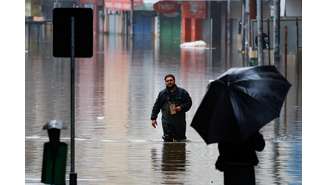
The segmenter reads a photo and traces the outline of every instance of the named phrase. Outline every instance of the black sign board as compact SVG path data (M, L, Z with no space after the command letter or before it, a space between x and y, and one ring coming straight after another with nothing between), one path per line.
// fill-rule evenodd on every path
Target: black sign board
M71 57L72 37L71 28L72 30L72 16L74 21L74 57L81 57L83 58L92 57L93 53L93 12L91 8L54 8L53 11L53 57Z

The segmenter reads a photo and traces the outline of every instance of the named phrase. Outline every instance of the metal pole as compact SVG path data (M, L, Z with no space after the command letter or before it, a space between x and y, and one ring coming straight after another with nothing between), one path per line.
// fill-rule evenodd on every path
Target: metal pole
M249 4L249 0L245 0L245 52L246 64L249 65L249 50L250 28L250 20L249 13L250 9Z
M28 52L30 52L31 38L31 22L27 22L28 30Z
M77 183L77 173L75 173L75 37L75 21L74 17L71 17L71 162L70 181L70 185L76 185Z
M268 61L270 66L271 64L271 48L270 43L271 45L270 38L271 38L270 33L271 33L270 30L270 18L268 18L267 21L267 25L268 39Z
M213 22L211 8L211 1L208 1L208 15L210 26L210 40L209 38L210 48L211 48L208 57L209 55L210 66L212 66L213 62L212 60L213 56L212 57L213 53L213 49L212 51L213 45Z
M274 0L274 7L273 5L274 10L273 23L274 35L273 39L274 57L274 64L276 65L280 63L280 0Z
M297 51L296 49L297 55L298 58L298 54L299 40L299 31L298 18L296 18L296 45Z
M287 80L287 61L288 45L288 29L286 25L284 28L285 37L284 40L284 48L285 46L284 51L284 63L285 73L285 77Z
M227 6L229 5L225 4L226 6L225 15L224 19L225 17L225 24L224 35L225 33L224 40L224 50L225 54L224 52L225 62L225 69L227 69L228 61L228 30L227 32L228 28L227 22L228 18L228 12L227 8L228 10Z
M214 47L212 46L213 42L213 22L211 10L211 1L208 1L208 17L210 21L210 48Z
M287 60L288 44L288 29L286 25L284 28L285 35L284 40L285 43L284 44L285 48L284 49L284 67L285 77L288 81L288 69ZM284 125L287 126L287 96L286 96L284 108Z
M245 65L245 59L246 61L245 56L245 0L241 0L242 2L242 12L241 27L242 43L242 50L241 48L242 52L241 50L242 54L241 52L242 56L242 63L244 67Z
M134 23L134 20L133 22L134 16L134 0L130 0L131 5L131 9L130 13L131 11L130 22L130 35L133 36L133 29L134 25L133 27Z
M300 67L301 65L299 61L299 48L298 50L299 42L299 38L298 40L299 35L299 31L298 18L296 18L296 72L297 76L296 80L297 78L296 93L296 103L298 107L299 105L299 96L300 92L299 94L300 82L300 75L301 77L300 73L301 71ZM297 116L299 114L296 114L296 115ZM298 113L299 111L296 112Z
M248 32L249 48L252 48L253 51L254 45L255 40L253 39L255 31L253 29L252 19L253 20L257 19L256 18L256 0L248 0L248 14L249 12L248 21Z
M263 65L263 45L262 47L263 39L262 34L263 30L262 13L262 0L257 0L257 32L257 46L258 61L258 65Z
M231 54L230 56L231 50L231 0L228 0L227 3L227 23L226 21L227 26L226 29L227 33L227 46L226 50L227 54L226 57L227 55L227 63L230 67Z

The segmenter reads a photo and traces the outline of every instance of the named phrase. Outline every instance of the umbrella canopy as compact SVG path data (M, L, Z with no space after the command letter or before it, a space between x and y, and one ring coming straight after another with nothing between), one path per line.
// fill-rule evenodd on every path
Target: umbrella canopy
M217 78L217 79L209 84L207 92L198 108L192 121L191 126L197 131L207 144L224 141L225 142L229 141L244 140L250 136L272 120L278 117L285 98L291 85L278 71L274 66L255 66L257 67L234 68L230 69Z

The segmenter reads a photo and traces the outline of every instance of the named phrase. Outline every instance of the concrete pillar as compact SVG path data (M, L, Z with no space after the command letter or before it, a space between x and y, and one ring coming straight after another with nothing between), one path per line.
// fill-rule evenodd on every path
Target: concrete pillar
M249 13L250 19L256 19L256 0L249 0L249 8L250 12Z
M93 25L94 35L96 35L98 31L98 8L96 0L94 0L93 3Z
M263 47L262 45L263 41L262 34L263 30L262 13L262 0L257 0L257 39L258 37L257 42L258 40L257 45L258 63L259 65L263 65L263 59L264 61L263 54Z
M134 32L134 0L130 0L131 7L130 14L130 35L133 36Z
M107 10L105 7L104 16L105 16L104 19L104 33L108 33L109 32L108 27L109 27L108 20L109 22Z
M191 18L191 41L194 41L202 39L201 37L202 29L202 19Z
M191 41L191 22L190 18L182 17L181 20L182 20L181 27L182 27L181 30L181 42L184 43L182 42L187 42Z
M191 41L195 41L197 38L197 29L196 31L197 27L197 19L193 18L191 18Z
M206 17L206 3L204 2L199 1L191 2L185 1L184 3L183 1L181 8L182 16L182 20L181 27L182 25L181 34L182 34L181 39L182 42L186 42L198 40L202 39L202 22Z
M273 25L274 35L273 40L274 58L274 65L279 65L280 63L280 0L274 0L273 3L273 9L274 14L273 19Z

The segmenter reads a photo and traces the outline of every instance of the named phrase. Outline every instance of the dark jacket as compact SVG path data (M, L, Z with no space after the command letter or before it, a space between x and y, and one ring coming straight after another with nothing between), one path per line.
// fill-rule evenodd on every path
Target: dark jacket
M164 132L164 137L165 135L169 135L177 139L185 139L185 132L186 128L185 113L186 112L190 109L192 105L192 101L190 96L187 91L182 88L176 86L176 90L173 92L171 92L167 89L162 90L158 95L158 96L153 107L151 115L151 120L156 120L157 116L160 111L162 112L162 121ZM176 106L180 106L181 107L181 111L173 115L170 114L169 103L170 102L176 104Z
M258 159L255 151L261 151L263 150L265 146L265 142L262 135L258 132L253 135L246 141L237 143L219 143L218 146L219 151L220 155L216 163L216 168L221 171L225 171L224 170L225 167L230 165L230 166L234 165L235 166L254 166L258 164Z

